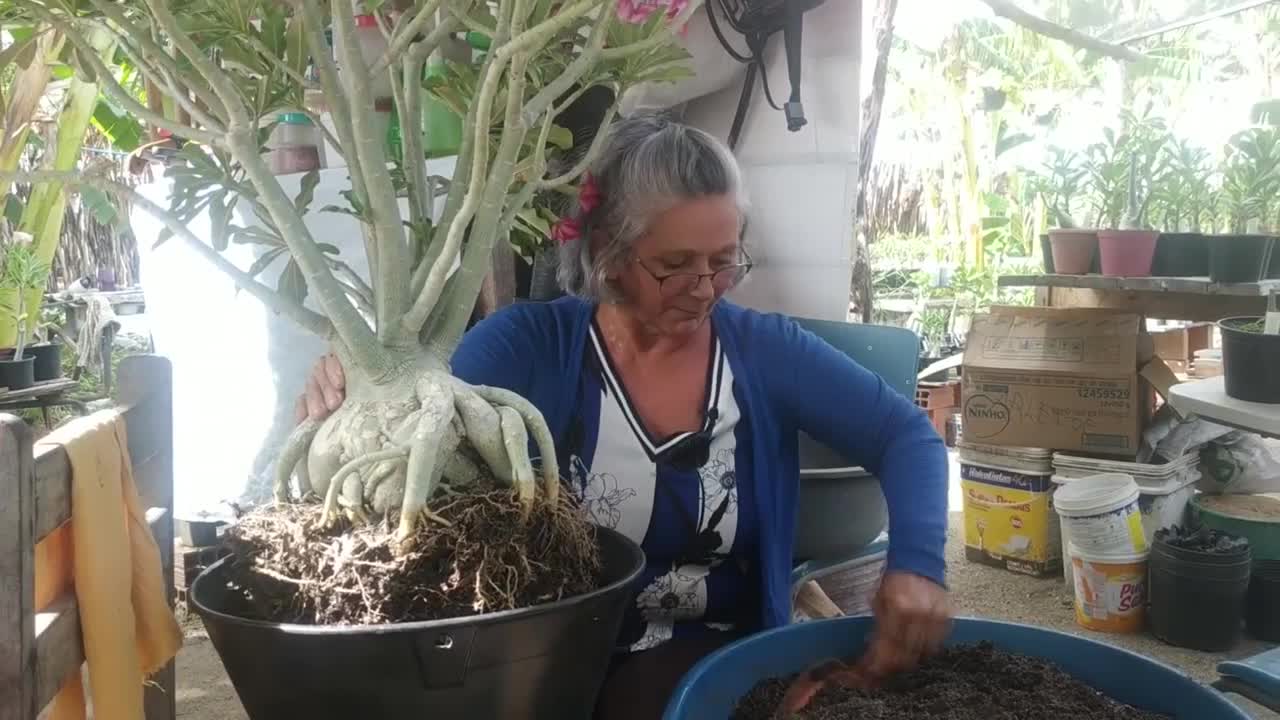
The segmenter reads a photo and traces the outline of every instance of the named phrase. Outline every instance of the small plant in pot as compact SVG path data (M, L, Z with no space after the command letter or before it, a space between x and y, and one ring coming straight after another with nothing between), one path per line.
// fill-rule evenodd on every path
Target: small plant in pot
M1210 247L1210 277L1214 282L1227 283L1256 282L1266 277L1275 239L1250 230L1266 217L1273 203L1273 195L1280 187L1280 131L1275 128L1253 127L1235 135L1228 144L1223 169L1223 185L1219 203L1227 233L1214 239Z
M1280 334L1266 332L1265 318L1256 316L1227 318L1217 322L1222 336L1223 368L1225 391L1228 396L1238 400L1271 404L1280 404ZM1271 296L1271 305L1275 308L1276 296Z
M1049 248L1045 258L1046 271L1062 274L1087 274L1093 266L1097 248L1097 236L1094 231L1079 228L1071 215L1072 202L1082 190L1087 171L1080 162L1077 154L1054 147L1052 161L1045 166L1049 173L1042 181L1040 190L1052 223L1056 226L1048 232Z
M1209 275L1209 240L1202 232L1204 217L1212 215L1215 195L1213 185L1216 169L1208 150L1176 138L1167 154L1169 170L1153 188L1149 214L1160 218L1164 230L1158 239L1152 274L1161 277L1203 277Z
M46 382L62 377L62 344L58 341L55 329L64 323L62 311L51 308L43 307L40 312L40 320L35 332L35 337L41 341L27 347L27 352L34 360L34 382Z
M27 344L30 333L28 319L30 312L29 295L47 278L47 267L38 260L30 244L31 236L24 233L15 233L12 244L5 250L3 277L0 281L0 287L13 290L0 296L0 312L5 315L15 328L15 337L11 355L0 361L0 386L12 390L24 389L34 384L34 357L27 352Z
M1151 273L1159 233L1146 228L1145 219L1151 196L1150 192L1144 193L1140 190L1138 174L1138 163L1134 157L1129 164L1127 203L1125 217L1119 229L1099 230L1098 237L1102 274L1107 276L1128 277L1148 277Z

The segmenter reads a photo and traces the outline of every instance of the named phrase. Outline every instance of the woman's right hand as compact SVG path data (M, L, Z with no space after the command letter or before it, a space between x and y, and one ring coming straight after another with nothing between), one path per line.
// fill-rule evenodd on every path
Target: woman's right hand
M320 421L326 418L341 405L345 398L345 375L339 359L332 353L327 353L318 362L308 378L304 392L297 401L295 412L295 421L300 423L308 419Z

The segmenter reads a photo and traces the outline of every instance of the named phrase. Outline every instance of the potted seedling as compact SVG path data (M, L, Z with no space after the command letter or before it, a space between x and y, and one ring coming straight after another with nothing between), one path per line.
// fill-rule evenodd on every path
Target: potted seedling
M1051 273L1070 274L1087 274L1093 265L1097 247L1097 237L1094 231L1078 227L1071 214L1072 203L1082 191L1088 171L1081 163L1078 154L1054 147L1052 161L1045 166L1049 173L1042 183L1041 193L1054 228L1048 232L1048 250L1042 249L1046 271Z
M1280 310L1277 306L1277 293L1272 293L1269 298L1267 317L1235 317L1222 320L1218 323L1222 338L1224 384L1227 395L1238 400L1274 404L1280 404Z
M24 389L34 384L34 357L25 352L29 335L28 319L31 309L28 290L42 281L47 275L44 265L38 261L31 246L25 241L30 237L15 233L15 243L6 250L4 270L4 283L16 289L11 298L0 299L0 310L13 320L15 330L11 356L0 361L0 385L10 390Z
M34 338L40 340L27 348L27 352L34 360L33 374L35 382L46 382L62 377L62 343L58 341L56 329L64 323L62 311L53 308L44 307L40 308L40 318L34 333ZM33 314L33 309L28 308L28 314Z
M1214 239L1210 248L1210 277L1215 282L1225 283L1256 282L1266 276L1275 241L1273 237L1257 232L1262 220L1267 217L1273 204L1272 196L1280 187L1280 129L1269 127L1254 127L1243 131L1232 138L1227 147L1224 161L1222 194L1220 200L1226 234Z
M1125 214L1119 229L1099 230L1098 237L1102 274L1107 276L1128 277L1146 277L1151 273L1158 233L1146 227L1146 214L1151 197L1149 192L1142 192L1139 177L1139 164L1135 153L1131 158L1128 175L1128 188Z
M1209 275L1209 249L1207 237L1201 232L1203 219L1212 206L1212 178L1215 172L1208 150L1179 139L1174 141L1169 153L1169 170L1152 192L1152 209L1160 208L1164 223L1164 231L1158 239L1152 274L1163 277L1200 277Z

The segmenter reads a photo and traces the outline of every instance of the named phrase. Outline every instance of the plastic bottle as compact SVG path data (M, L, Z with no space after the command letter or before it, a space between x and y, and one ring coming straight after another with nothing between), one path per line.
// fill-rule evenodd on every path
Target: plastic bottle
M320 152L320 133L307 115L300 113L285 113L278 116L279 124L273 132L268 144L270 151L269 163L273 174L280 175L307 172L321 167Z

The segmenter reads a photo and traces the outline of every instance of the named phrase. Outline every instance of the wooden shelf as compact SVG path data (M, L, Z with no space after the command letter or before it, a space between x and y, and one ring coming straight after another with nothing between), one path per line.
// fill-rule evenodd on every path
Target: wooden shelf
M1240 401L1226 395L1222 376L1175 385L1171 387L1168 400L1171 405L1182 414L1194 414L1207 420L1272 437L1280 438L1280 404L1268 404Z
M1159 277L1125 278L1096 275L1012 275L999 278L999 285L1003 287L1034 287L1039 289L1039 304L1060 307L1121 309L1141 314L1149 318L1194 321L1216 321L1226 317L1246 315L1260 315L1265 312L1267 295L1280 292L1280 279L1265 280L1260 282L1225 284L1212 282L1206 277Z
M1072 288L1121 291L1252 297L1265 297L1273 292L1280 292L1280 279L1267 280L1250 283L1215 283L1206 277L1158 277L1126 278L1095 275L1017 275L1003 276L998 280L1001 287L1033 287Z

